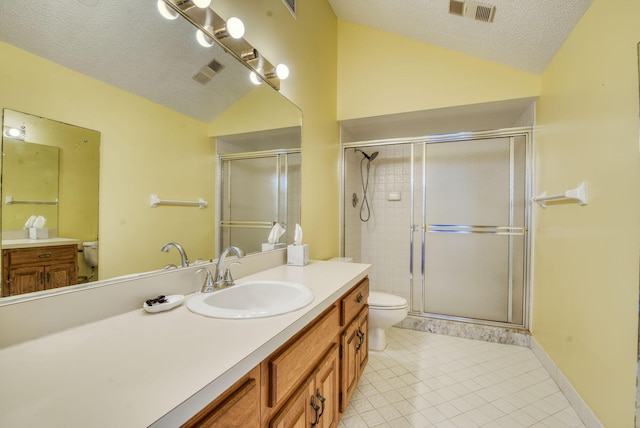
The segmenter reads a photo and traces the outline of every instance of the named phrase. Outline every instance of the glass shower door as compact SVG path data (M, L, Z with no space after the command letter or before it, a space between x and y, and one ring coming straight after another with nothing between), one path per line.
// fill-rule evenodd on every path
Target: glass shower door
M511 137L457 141L422 143L415 146L414 176L419 183L415 188L414 215L421 224L413 228L422 237L413 243L422 247L419 252L414 250L414 260L420 263L421 276L414 275L414 291L420 289L420 297L414 300L412 310L448 318L474 319L505 323L523 324L523 314L525 242L526 138ZM416 287L416 280L423 283Z
M221 199L219 251L230 245L238 246L247 253L262 252L262 243L266 243L271 229L277 221L286 229L286 234L281 237L279 242L286 243L292 240L293 228L286 225L294 225L300 221L300 206L299 202L301 153L276 153L266 154L262 152L258 154L229 155L221 159Z

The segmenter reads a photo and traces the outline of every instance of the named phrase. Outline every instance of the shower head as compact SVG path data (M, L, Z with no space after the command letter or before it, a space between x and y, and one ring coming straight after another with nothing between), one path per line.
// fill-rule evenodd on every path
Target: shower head
M373 161L378 155L379 153L378 151L374 152L370 155L369 155L360 149L356 148L355 151L362 153L365 158L369 161Z

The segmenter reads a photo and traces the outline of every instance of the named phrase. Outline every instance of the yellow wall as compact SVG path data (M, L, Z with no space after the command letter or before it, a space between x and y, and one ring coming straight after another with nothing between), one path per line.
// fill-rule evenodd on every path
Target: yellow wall
M232 0L218 0L215 5L216 10L225 20L234 14L242 19L246 27L245 38L273 64L284 63L290 67L291 76L281 83L281 92L303 111L302 142L302 225L305 242L310 244L310 258L323 259L338 255L339 247L339 171L338 167L339 147L339 128L336 121L337 63L337 20L328 2L315 0L298 0L297 5L297 19L293 19L281 0L261 0L258 7L254 2L239 2Z
M538 96L540 91L540 77L535 75L457 52L441 48L350 22L339 20L338 25L338 119L341 120L480 103Z
M180 262L177 254L160 252L161 245L169 241L178 241L186 248L191 259L213 257L214 239L214 147L207 137L207 125L179 114L159 105L32 55L9 45L0 42L0 55L3 59L0 69L0 106L96 130L101 133L100 150L100 205L99 209L100 277L105 278L128 273L162 268L166 264ZM149 208L149 195L156 192L161 198L196 200L202 196L212 204L206 209L175 207Z
M263 83L252 90L217 117L209 125L209 136L218 136L275 129L301 126L301 111L284 97L275 92L273 88Z
M537 221L534 257L533 335L562 371L606 427L633 427L635 391L638 313L638 251L640 239L640 204L637 187L640 180L638 121L638 64L636 44L640 39L640 2L628 0L595 0L557 55L542 75L542 93L537 106L536 159L537 191L551 193L574 187L582 181L588 183L588 206L564 205L536 209Z

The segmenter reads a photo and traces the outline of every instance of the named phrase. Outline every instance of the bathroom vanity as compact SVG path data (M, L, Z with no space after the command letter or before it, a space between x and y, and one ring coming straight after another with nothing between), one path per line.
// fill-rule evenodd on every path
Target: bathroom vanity
M0 349L0 377L4 380L0 393L0 426L24 427L37 426L145 426L160 427L193 426L213 421L222 426L284 426L295 420L318 421L316 427L333 426L346 406L367 361L367 305L369 265L313 261L303 268L281 265L238 277L237 281L265 280L298 282L311 289L316 297L310 305L296 311L268 318L236 320L209 318L190 312L185 304L166 312L147 314L140 308L19 343ZM201 279L188 269L149 277L135 286L133 280L121 288L129 293L156 286L168 278L188 278L194 281L187 286L194 291L201 285ZM251 257L245 257L240 268L247 268ZM104 290L96 290L97 300L104 299Z
M368 360L367 332L369 281L366 277L299 332L185 424L186 427L209 426L219 426L228 428L309 426L320 427L336 427L339 421L339 415L344 412Z
M3 241L2 246L2 297L34 292L77 284L78 270L78 240L59 238L38 240L22 239Z

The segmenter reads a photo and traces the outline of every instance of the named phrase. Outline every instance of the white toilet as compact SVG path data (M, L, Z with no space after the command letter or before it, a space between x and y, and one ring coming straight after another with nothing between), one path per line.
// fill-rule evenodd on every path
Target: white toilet
M87 242L83 242L83 253L84 259L86 263L89 267L94 268L98 266L98 241L89 241Z
M371 291L368 299L369 309L369 350L380 351L384 350L387 344L386 339L385 330L395 324L405 319L408 313L408 305L407 300L401 297L385 293Z
M408 305L407 300L401 297L385 293L371 291L368 299L369 311L368 330L369 336L368 341L370 350L379 351L384 350L387 344L386 339L385 330L395 324L405 319L408 313ZM337 257L329 260L331 261L351 263L353 258L347 257Z

